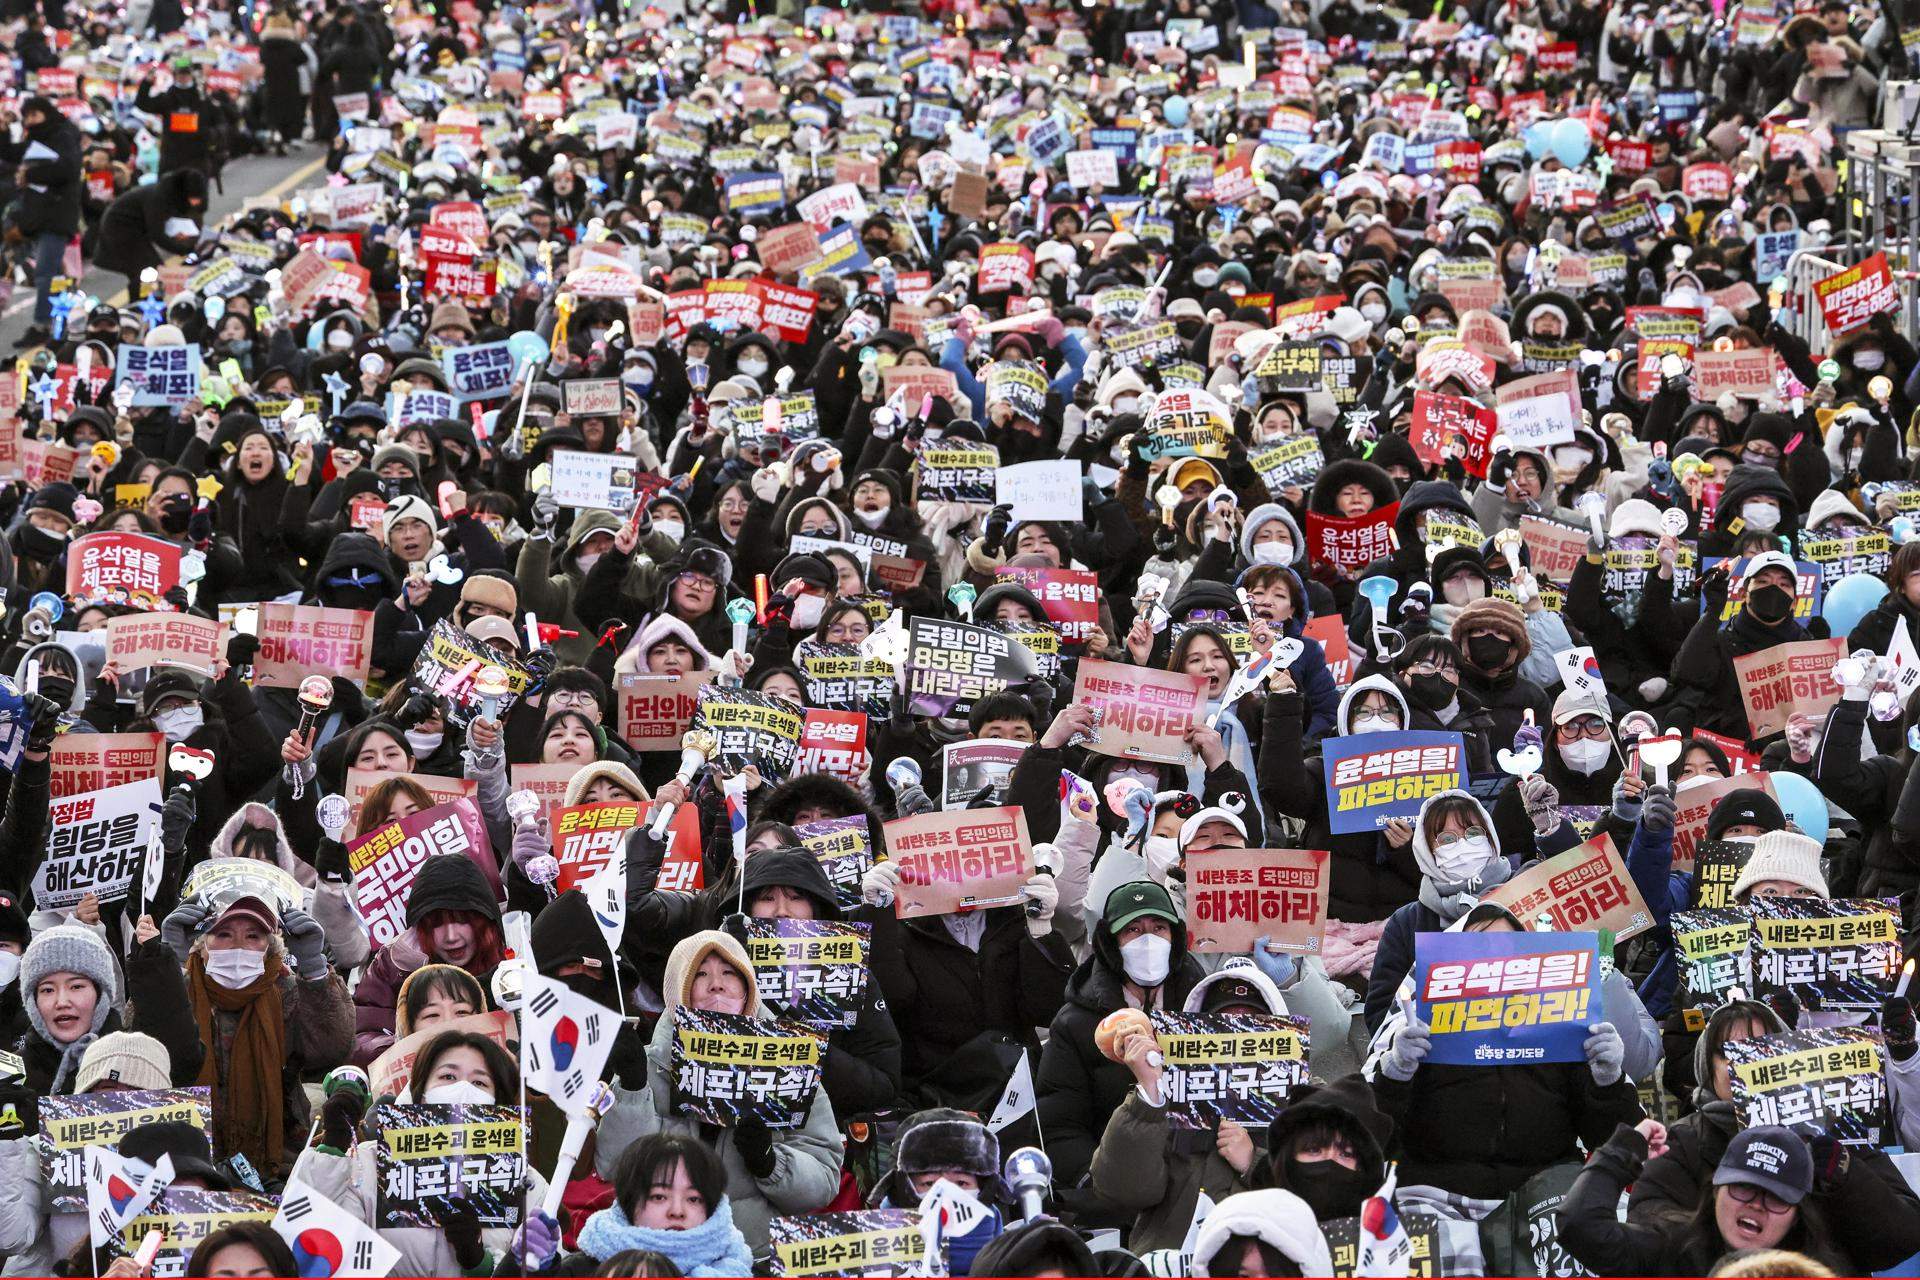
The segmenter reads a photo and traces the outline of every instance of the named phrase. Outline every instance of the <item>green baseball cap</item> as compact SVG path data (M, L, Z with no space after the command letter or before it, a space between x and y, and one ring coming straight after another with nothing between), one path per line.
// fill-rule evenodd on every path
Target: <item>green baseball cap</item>
M1103 918L1110 932L1117 934L1133 921L1146 916L1157 916L1176 926L1183 922L1166 888L1149 881L1136 881L1119 886L1107 898L1103 914Z

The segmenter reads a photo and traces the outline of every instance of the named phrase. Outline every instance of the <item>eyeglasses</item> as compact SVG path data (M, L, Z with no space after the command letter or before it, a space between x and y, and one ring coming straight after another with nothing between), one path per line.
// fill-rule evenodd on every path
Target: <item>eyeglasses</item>
M1583 736L1596 739L1605 738L1607 734L1607 727L1604 721L1594 716L1584 716L1557 726L1558 737L1564 741L1573 741Z
M1433 842L1435 849L1450 849L1462 843L1487 839L1487 832L1482 828L1477 826L1467 828L1465 832L1460 834L1444 834L1437 837Z
M1451 660L1421 660L1410 665L1407 670L1411 675L1433 675L1437 674L1458 675L1457 666Z
M558 690L549 693L547 699L548 709L555 710L585 709L597 705L596 700L591 693L584 690Z
M1725 1189L1734 1200L1743 1204L1756 1204L1767 1212L1773 1214L1784 1214L1794 1207L1770 1192L1750 1183L1731 1183L1725 1185Z

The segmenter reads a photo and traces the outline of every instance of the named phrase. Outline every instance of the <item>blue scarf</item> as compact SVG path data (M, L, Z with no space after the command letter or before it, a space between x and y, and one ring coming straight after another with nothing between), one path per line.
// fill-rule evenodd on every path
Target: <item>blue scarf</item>
M579 1248L602 1262L625 1250L651 1250L667 1256L686 1276L743 1277L752 1274L752 1256L741 1233L735 1228L728 1199L722 1198L704 1224L685 1230L663 1230L632 1225L618 1202L590 1216L578 1237Z

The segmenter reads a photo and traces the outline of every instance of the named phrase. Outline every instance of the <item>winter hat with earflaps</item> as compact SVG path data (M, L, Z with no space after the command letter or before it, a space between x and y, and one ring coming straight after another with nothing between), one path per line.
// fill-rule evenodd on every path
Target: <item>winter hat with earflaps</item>
M949 1108L933 1108L910 1115L895 1136L895 1168L877 1184L868 1201L876 1206L884 1199L895 1205L916 1205L921 1197L913 1193L908 1180L912 1174L942 1171L961 1171L980 1179L979 1198L990 1203L1011 1201L1012 1196L1001 1176L999 1140L976 1115Z
M72 973L92 981L98 993L88 1031L64 1047L49 1093L59 1093L94 1041L119 1000L119 979L114 957L104 941L84 926L65 924L48 929L32 939L21 960L20 985L24 1008L34 1032L51 1045L55 1043L33 993L41 980L55 973Z

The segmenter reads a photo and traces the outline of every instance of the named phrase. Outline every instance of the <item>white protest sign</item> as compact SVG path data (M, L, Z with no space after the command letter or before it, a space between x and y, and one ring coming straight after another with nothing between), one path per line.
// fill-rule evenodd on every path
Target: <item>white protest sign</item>
M1507 436L1514 449L1538 449L1573 441L1578 418L1567 395L1557 392L1510 401L1496 406L1497 430Z
M631 509L634 497L635 460L627 455L590 453L570 450L556 450L552 456L552 490L555 501L565 507L608 510L622 515Z
M1012 505L1012 521L1046 520L1076 522L1083 519L1083 496L1079 464L1071 460L1043 460L998 468L996 475L996 503Z
M1070 152L1065 159L1069 183L1078 190L1097 185L1108 188L1117 187L1119 182L1116 156L1111 152L1100 150L1085 150Z
M138 875L150 835L157 829L161 794L158 778L145 779L51 801L48 810L49 835L46 853L33 880L35 902L43 908L62 909L76 905L90 892L106 903L124 898Z

